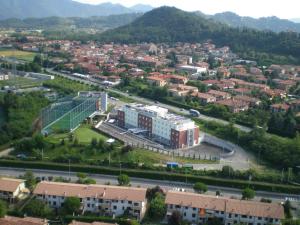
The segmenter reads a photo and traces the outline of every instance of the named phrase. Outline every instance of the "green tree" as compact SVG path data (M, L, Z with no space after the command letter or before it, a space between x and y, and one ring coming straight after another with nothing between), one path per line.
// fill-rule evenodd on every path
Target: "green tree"
M207 187L204 183L198 182L194 184L193 188L195 192L199 193L203 193L207 192L208 188Z
M5 202L1 200L0 201L0 218L2 218L6 215L7 211L7 206L6 202Z
M128 186L130 183L130 179L128 175L124 174L120 174L118 177L118 182L120 186Z
M41 200L33 199L27 204L25 206L22 211L24 213L28 216L39 217L44 217L42 218L49 217L53 213L52 209L46 204L42 201Z
M242 199L249 200L254 198L255 196L255 191L253 189L249 188L245 188L242 192Z
M234 175L234 171L232 167L230 166L223 166L222 169L221 173L223 177L232 177Z
M290 202L288 199L287 202L286 200L284 204L283 204L285 216L287 219L291 219L293 217L291 211L292 207Z
M31 191L33 191L34 188L36 184L36 180L32 171L28 171L24 174L23 179L25 180L25 184L27 188Z
M183 221L181 213L178 211L174 211L170 217L168 221L168 225L182 225Z
M80 200L78 197L67 197L64 202L63 208L63 212L66 214L69 214L78 213L80 209L81 205Z
M150 218L156 221L160 221L161 220L165 217L166 211L165 199L163 195L158 193L155 198L151 200L149 210L149 214Z

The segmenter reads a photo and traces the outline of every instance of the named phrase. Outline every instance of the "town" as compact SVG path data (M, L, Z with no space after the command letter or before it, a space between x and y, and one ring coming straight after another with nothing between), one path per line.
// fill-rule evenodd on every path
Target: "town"
M257 44L262 36L272 35L273 40L283 34L261 31L223 27L212 19L199 17L192 13L166 6L153 9L134 16L135 21L113 27L100 29L90 23L96 18L66 18L70 20L91 20L77 28L60 27L39 29L46 22L65 18L44 18L34 29L26 27L26 23L36 23L34 19L16 20L15 25L7 18L0 27L0 225L113 225L184 225L232 225L236 224L259 225L298 225L300 212L300 172L299 167L300 153L300 64L297 57L297 50L285 49L259 52L256 47L251 48L251 41L232 44L227 38L215 37L225 31L234 34L257 32ZM192 38L198 31L198 24L186 39L176 35L173 21L186 21L195 25L202 21L203 37L196 40ZM166 21L160 20L159 16L170 18L171 39L159 31ZM118 18L108 16L108 20L122 20L126 13ZM150 17L153 23L147 24ZM146 29L143 34L139 29Z

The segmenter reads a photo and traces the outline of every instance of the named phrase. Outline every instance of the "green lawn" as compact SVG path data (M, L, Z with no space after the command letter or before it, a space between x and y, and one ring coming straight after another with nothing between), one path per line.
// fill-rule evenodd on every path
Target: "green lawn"
M19 60L29 61L29 62L33 61L34 58L36 54L32 52L21 51L17 50L0 50L0 57L6 57L11 58L13 57Z
M14 78L9 79L11 80L0 81L0 87L9 86L18 86L22 88L26 88L39 86L43 83L37 81L33 79L31 79L20 77L16 77Z
M75 130L74 134L75 136L79 141L79 143L84 144L90 144L92 139L95 138L98 140L101 139L106 140L109 138L106 136L102 135L102 134L95 131L91 129L92 128L88 125L82 125L82 126Z

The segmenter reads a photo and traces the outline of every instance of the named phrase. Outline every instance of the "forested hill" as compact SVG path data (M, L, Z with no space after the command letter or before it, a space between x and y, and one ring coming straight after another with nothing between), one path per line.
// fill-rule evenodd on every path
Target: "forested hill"
M130 24L125 26L104 32L99 38L102 41L109 42L113 41L123 43L152 42L156 43L161 42L200 42L211 38L217 45L227 45L237 52L247 52L252 51L270 53L287 57L299 64L300 54L300 37L298 33L289 32L277 34L273 32L242 28L233 28L223 24L214 21L210 19L206 19L195 14L183 11L173 7L163 7L152 10L140 17Z

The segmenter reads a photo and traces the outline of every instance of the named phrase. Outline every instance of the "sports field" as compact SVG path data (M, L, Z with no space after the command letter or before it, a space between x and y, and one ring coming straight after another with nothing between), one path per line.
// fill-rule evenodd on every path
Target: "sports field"
M10 58L14 57L19 60L29 61L33 61L34 57L37 54L30 52L23 51L17 50L0 50L0 57L6 57Z
M0 88L6 86L18 86L20 88L25 88L41 86L42 82L32 79L20 77L16 77L12 78L8 79L10 80L0 81Z

